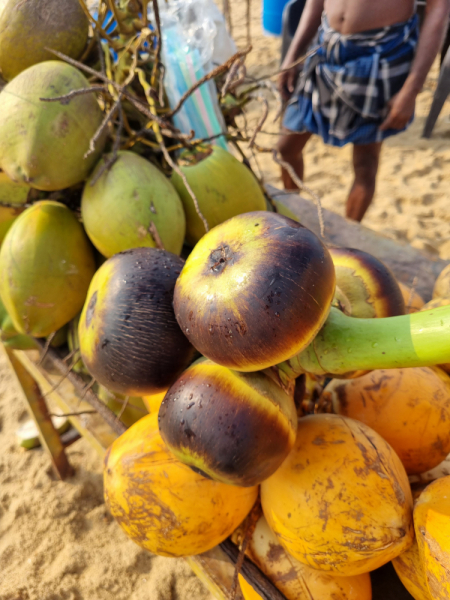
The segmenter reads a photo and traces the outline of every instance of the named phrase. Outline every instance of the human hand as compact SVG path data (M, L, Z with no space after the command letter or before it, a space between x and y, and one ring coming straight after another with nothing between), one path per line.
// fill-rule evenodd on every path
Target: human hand
M282 97L283 101L288 101L294 91L296 82L298 75L298 67L293 67L286 70L282 71L278 77L278 89ZM286 69L291 63L291 61L288 62L284 61L281 69Z
M379 129L383 131L390 129L397 129L399 130L404 128L410 120L413 115L415 107L416 94L402 88L390 101L388 105L389 111L387 117L381 125Z

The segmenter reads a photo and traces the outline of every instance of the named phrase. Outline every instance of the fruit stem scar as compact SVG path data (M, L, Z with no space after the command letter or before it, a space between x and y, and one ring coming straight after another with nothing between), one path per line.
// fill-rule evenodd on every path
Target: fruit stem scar
M215 272L219 272L223 271L226 265L232 258L232 252L227 244L211 252L209 261L213 263L209 269Z

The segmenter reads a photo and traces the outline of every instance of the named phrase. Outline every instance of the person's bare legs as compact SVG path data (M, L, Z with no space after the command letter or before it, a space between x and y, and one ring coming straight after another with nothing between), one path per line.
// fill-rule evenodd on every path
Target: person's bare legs
M304 168L303 157L302 153L305 146L312 134L308 132L300 133L293 133L286 130L283 130L278 141L277 146L278 151L281 156L282 160L288 163L293 167L294 171L299 178L303 181ZM295 190L299 188L292 179L286 169L282 168L281 172L283 184L286 190Z
M360 222L368 208L373 198L375 191L376 178L378 169L381 146L381 142L377 143L354 145L353 152L353 165L355 178L346 203L346 214L347 218Z

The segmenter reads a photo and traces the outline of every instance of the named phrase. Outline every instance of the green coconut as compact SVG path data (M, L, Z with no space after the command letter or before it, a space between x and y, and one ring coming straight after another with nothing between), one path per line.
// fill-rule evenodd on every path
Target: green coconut
M22 350L39 349L39 348L34 339L30 336L18 333L13 324L12 321L3 304L0 299L0 340L5 347L12 349Z
M34 338L26 334L19 333L14 326L12 320L0 299L0 340L6 348L20 350L39 349L39 346ZM57 331L54 336L52 336L50 345L55 348L59 347L66 343L67 337L67 327L65 326Z
M14 182L4 173L0 172L0 247L6 234L16 217L24 211L23 205L27 203L30 187L24 184ZM1 206L2 202L14 206Z
M65 205L52 201L41 201L25 210L15 221L8 232L0 251L0 296L16 330L20 333L26 333L35 337L44 337L60 329L80 312L85 299L90 281L95 271L95 263L92 248L80 224L74 215Z
M185 234L185 218L181 201L175 189L171 183L157 167L142 157L130 151L118 152L118 158L112 167L104 172L93 185L97 172L101 168L103 161L99 163L84 187L81 207L83 220L86 231L92 242L101 254L109 258L119 252L138 247L157 247L152 225L154 224L165 250L180 255Z
M197 198L200 211L206 220L210 229L235 216L246 212L266 210L266 202L259 184L249 169L231 154L218 146L204 146L194 151L184 151L181 155L179 161L180 168ZM186 239L191 245L195 245L206 232L204 225L196 210L193 200L182 179L177 173L173 172L172 181L182 200L186 216Z
M86 45L89 27L89 22L81 7L79 0L6 0L0 13L0 66L4 79L8 81L32 65L56 58L46 48L59 51L75 59L80 56Z
M89 83L80 71L70 65L57 61L47 61L32 66L22 72L3 88L0 94L0 168L14 181L25 183L36 189L47 191L61 190L84 180L98 159L102 149L104 140L98 141L95 151L85 158L84 154L88 151L90 141L102 121L102 112L93 93L76 96L69 101L45 102L39 98L50 98L65 95L73 90L88 88Z

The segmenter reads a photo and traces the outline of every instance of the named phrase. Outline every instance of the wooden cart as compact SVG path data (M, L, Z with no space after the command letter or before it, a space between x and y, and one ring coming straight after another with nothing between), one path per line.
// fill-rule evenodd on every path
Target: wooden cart
M39 352L8 351L4 348L18 384L22 388L24 400L38 428L42 444L47 450L56 474L62 479L70 476L72 470L65 453L64 446L50 419L45 398L47 396L58 405L64 414L92 411L92 405L97 409L96 413L68 416L73 426L102 456L109 446L125 428L89 389L81 389L76 375L70 374L62 381L61 375L67 374L67 366L53 349L48 352L43 366L39 364ZM415 280L416 289L427 302L430 298L433 285L437 276L448 263L386 238L364 227L324 210L325 242L361 249L375 255L389 266L400 281L411 286ZM227 541L207 553L186 559L195 573L218 600L228 600L233 577L237 551L235 546ZM276 202L279 212L298 218L302 223L319 235L319 222L316 207L300 197L271 188L269 192ZM373 600L406 600L412 598L399 581L390 563L372 574ZM284 598L247 559L241 571L243 575L255 582L261 595L268 600L279 600Z

